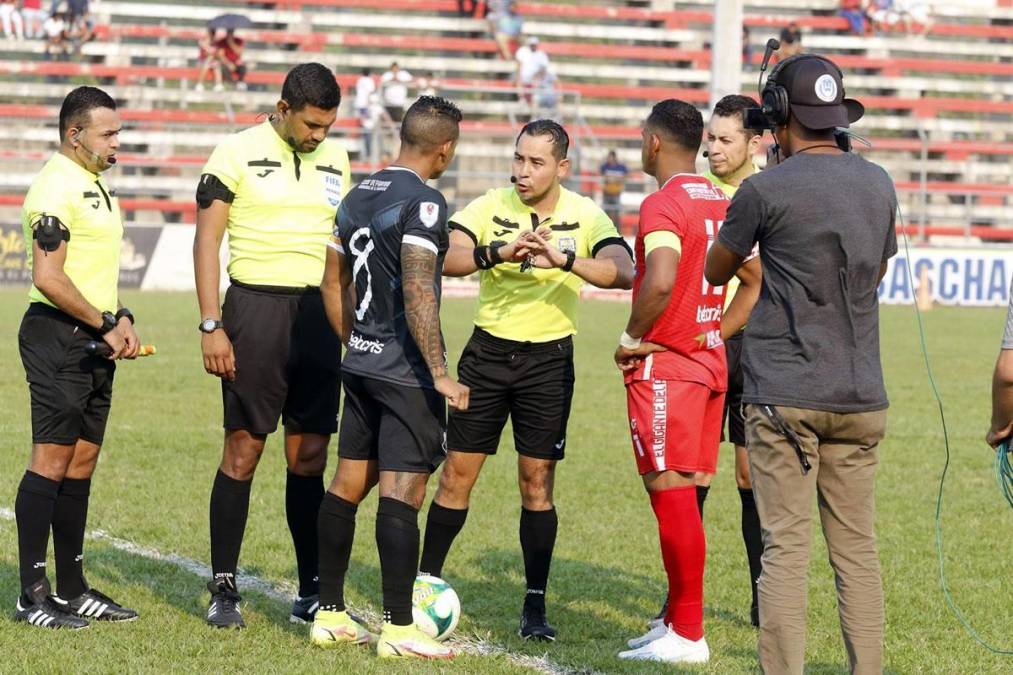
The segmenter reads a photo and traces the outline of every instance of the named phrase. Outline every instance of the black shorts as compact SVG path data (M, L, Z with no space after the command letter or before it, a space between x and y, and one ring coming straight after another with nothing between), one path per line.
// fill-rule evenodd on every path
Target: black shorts
M345 393L345 400L338 442L338 457L355 460L377 460L379 471L394 471L416 473L433 473L446 456L446 405L444 397L434 390L390 382L345 371L342 375Z
M477 327L464 350L458 365L458 379L471 388L468 410L461 412L452 410L449 417L448 446L453 451L495 454L508 416L512 420L515 446L519 454L545 459L560 460L564 458L567 424L571 407L574 383L573 346L570 336L556 341L537 343L517 342L498 338Z
M246 430L253 434L265 435L276 431L280 415L286 429L299 433L332 434L337 430L337 415L339 406L341 343L327 320L319 289L289 289L238 284L233 281L226 294L222 314L224 329L233 344L236 363L236 376L233 382L222 379L225 430Z
M737 446L745 446L745 422L741 410L741 400L743 388L743 375L741 365L741 352L744 332L740 331L725 342L728 371L728 388L725 400L725 418L727 422L727 438L724 432L724 423L722 427L722 440L729 440Z
M98 445L102 444L111 403L115 362L102 357L86 355L85 346L91 341L103 341L98 334L62 312L42 303L32 303L23 318L18 335L21 358L25 369L30 393L33 443L74 444L80 439Z

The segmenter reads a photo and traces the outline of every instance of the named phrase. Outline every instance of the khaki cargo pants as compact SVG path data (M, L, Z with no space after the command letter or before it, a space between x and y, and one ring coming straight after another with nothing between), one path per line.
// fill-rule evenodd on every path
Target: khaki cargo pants
M836 581L840 622L852 674L882 674L884 618L884 601L874 526L874 494L878 444L885 434L887 410L845 414L795 408L747 404L745 408L748 458L764 543L763 570L758 582L760 617L758 651L761 668L768 674L799 674L803 673L806 631L807 585L813 496L817 495L820 519ZM811 468L803 472L801 455ZM787 437L794 435L798 448Z

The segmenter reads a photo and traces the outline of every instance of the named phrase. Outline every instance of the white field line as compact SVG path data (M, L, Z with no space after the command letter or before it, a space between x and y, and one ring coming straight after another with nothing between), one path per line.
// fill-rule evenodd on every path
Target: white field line
M590 675L595 671L571 669L553 662L546 656L537 657L511 652L504 647L475 635L460 634L448 642L453 647L468 654L487 656L503 656L515 664L548 675ZM175 553L168 553L111 535L103 530L92 530L85 535L90 539L98 540L119 550L151 560L168 563L204 579L210 579L212 574L209 566ZM254 591L277 602L288 605L296 595L297 588L294 584L283 582L272 582L240 572L237 576L237 583L240 588ZM351 610L372 625L381 625L381 615L370 607L358 606ZM11 521L15 520L15 513L7 508L0 507L0 518Z

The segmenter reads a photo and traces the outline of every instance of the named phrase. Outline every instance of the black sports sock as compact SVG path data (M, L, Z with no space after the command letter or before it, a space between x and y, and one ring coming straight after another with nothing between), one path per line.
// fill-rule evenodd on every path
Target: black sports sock
M73 599L89 589L82 570L83 547L86 525L91 479L77 479L65 478L60 486L52 518L52 527L55 558L57 589L61 599Z
M317 528L319 545L319 578L320 608L327 611L341 611L345 609L343 591L345 575L347 571L354 538L356 513L358 506L339 497L330 492L326 492L320 505Z
M234 589L236 570L248 515L252 480L242 481L231 478L219 469L215 478L210 500L210 531L212 572L215 580L223 580Z
M708 486L696 485L696 496L697 504L701 519L702 521L704 514L704 506L710 487Z
M468 508L460 509L447 508L433 501L430 506L427 518L424 540L420 564L420 572L438 577L442 577L442 568L454 540L464 526L468 512Z
M318 541L317 526L319 509L324 495L323 476L299 476L289 471L287 475L286 490L286 514L295 549L299 580L299 597L307 597L319 593L318 572Z
M752 606L757 606L757 581L762 570L761 558L763 551L763 545L759 518L752 489L738 488L742 505L741 528L747 554L750 577L750 584L752 596Z
M522 507L519 532L524 561L527 586L525 604L544 607L544 599L558 526L558 519L555 507L544 511L532 511Z
M18 534L20 578L22 588L27 588L46 576L46 562L49 534L59 489L59 483L31 471L26 471L20 483L15 503L15 511Z
M412 624L412 595L419 554L419 530L417 522L418 511L406 503L393 498L381 497L377 513L375 534L381 566L384 619L395 625L403 626Z

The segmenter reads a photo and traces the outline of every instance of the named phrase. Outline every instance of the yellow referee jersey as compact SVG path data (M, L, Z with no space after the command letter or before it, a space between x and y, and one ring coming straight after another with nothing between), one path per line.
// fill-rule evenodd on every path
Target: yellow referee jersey
M33 257L33 225L44 215L55 216L65 225L70 234L63 271L86 300L98 310L116 312L118 305L118 278L123 229L118 200L98 175L89 171L58 151L47 162L33 181L25 198L22 210L22 225L27 254L27 265L31 268ZM33 285L28 293L30 301L56 306Z
M516 341L545 342L559 339L576 333L578 298L584 282L577 275L557 269L520 271L520 263L504 263L480 272L480 290L475 325L499 338ZM563 251L572 250L579 257L593 257L602 246L623 242L614 224L594 201L561 187L559 200L553 214L540 222L536 213L521 201L513 187L490 190L450 217L450 227L467 233L478 246L512 242L521 231L544 226L551 227L551 242Z
M709 171L702 175L724 193L731 200L738 188L725 182L713 173ZM740 285L738 277L733 275L726 285L726 296L724 308L727 309L731 302ZM754 174L760 171L759 167L753 164Z
M231 278L246 284L292 287L319 286L323 276L326 245L334 226L334 219L339 202L350 188L351 174L348 154L338 142L326 138L312 153L297 153L278 135L269 120L259 125L231 135L216 147L202 171L217 177L236 196L231 205L227 227L229 247L228 273Z

